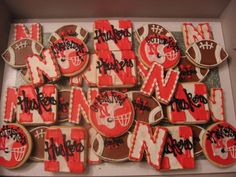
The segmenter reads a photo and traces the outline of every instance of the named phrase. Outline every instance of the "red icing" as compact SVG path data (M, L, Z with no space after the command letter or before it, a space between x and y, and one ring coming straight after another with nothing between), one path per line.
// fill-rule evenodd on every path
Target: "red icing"
M39 104L40 109L41 107L42 112L43 113L39 114L38 109L35 108L34 110L29 110L29 107L27 109L24 102L21 102L23 103L17 105L18 109L17 120L19 123L26 124L30 123L31 124L43 124L37 121L41 119L43 123L48 124L55 122L56 118L56 109L55 112L51 111L46 111L46 109L50 109L53 106L55 107L57 105L53 105L49 104L44 105L40 102L39 101L36 90L35 89L32 85L23 85L18 88L18 100L19 102L19 98L24 99L23 96L23 92L25 92L25 97L30 101L32 102L34 100L36 104ZM53 85L48 84L39 88L39 92L42 93L43 97L53 97L55 101L56 99L57 101L57 97L51 95L57 95L57 91L55 86ZM26 105L29 104L30 107L30 103L29 101ZM34 115L34 120L33 118Z
M93 126L98 132L107 137L116 137L120 136L126 132L129 129L133 122L133 118L134 114L131 102L129 100L126 96L125 94L115 91L105 91L97 95L90 106L90 121Z
M167 72L165 79L164 76L164 67L156 63L154 63L148 74L147 78L142 86L141 91L142 92L150 96L154 91L155 90L156 95L156 99L161 102L165 104L168 104L174 92L179 75L179 72L171 69Z
M3 118L5 122L13 122L15 119L16 115L16 111L17 97L17 89L13 87L8 87L7 89L7 93L5 98L6 98L4 105L5 107L3 115Z
M220 123L216 123L209 127L206 134L204 135L203 142L203 147L204 153L209 160L215 164L222 166L228 166L234 164L236 161L236 130L233 126L226 122L222 122ZM218 132L218 137L216 133L216 132Z
M39 42L41 42L42 31L41 30L41 25L37 23L33 23L35 24L31 24L30 32L28 29L24 24L15 24L15 41L25 38L29 38L35 40Z
M28 157L31 151L31 139L29 139L30 135L27 135L27 130L23 128L23 127L16 124L7 124L9 125L4 125L0 130L0 165L1 165L7 168L14 168L20 166Z
M150 35L152 36L148 36L140 43L139 52L142 60L145 65L150 68L151 67L153 62L156 62L163 66L166 69L172 68L178 64L180 57L180 51L176 43L174 38L165 36L163 35ZM167 41L164 43L163 45L163 41Z
M94 24L94 34L95 50L99 51L100 50L131 50L132 46L132 41L131 43L132 35L131 33L132 29L132 24L130 20L120 20L116 21L100 20L96 20ZM119 30L125 31L125 34L130 34L127 37L123 35L120 36L121 33L117 34L119 33L116 31L121 31ZM103 40L104 35L105 36L110 36L108 37L109 39L107 40ZM96 35L96 30L98 33L99 29L101 34L103 35ZM114 44L116 47L109 45L108 42L111 42L113 46ZM111 25L115 26L113 30ZM117 37L120 38L121 36L121 39L117 39ZM116 41L113 39L116 38ZM115 25L118 24L118 26Z

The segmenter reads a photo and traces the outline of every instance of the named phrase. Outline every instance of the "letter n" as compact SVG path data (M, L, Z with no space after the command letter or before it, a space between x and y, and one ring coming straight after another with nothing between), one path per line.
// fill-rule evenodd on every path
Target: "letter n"
M140 91L149 96L155 91L156 97L157 100L164 104L168 104L170 101L172 96L173 96L177 83L179 76L179 72L171 69L166 73L166 76L164 76L164 68L160 65L156 63L154 63L151 68L146 79L143 84Z
M166 128L156 127L154 129L154 134L152 134L152 130L151 126L147 123L139 121L137 121L135 126L134 133L133 138L132 136L131 146L129 154L129 159L132 160L137 161L141 161L145 150L145 152L148 164L152 166L157 169L160 169L160 165L164 148L166 138L168 131Z

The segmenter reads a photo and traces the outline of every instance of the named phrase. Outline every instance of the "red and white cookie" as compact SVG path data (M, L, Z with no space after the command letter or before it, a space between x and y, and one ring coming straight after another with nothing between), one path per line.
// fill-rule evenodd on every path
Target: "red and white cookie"
M207 75L209 73L209 69L205 68L201 68L195 65L191 62L190 62L186 56L182 56L178 65L177 68L180 72L179 82L199 82L203 80Z
M168 104L170 102L175 90L179 76L179 72L171 69L170 68L164 76L164 67L157 63L153 63L151 69L150 69L146 78L142 86L140 91L149 96L150 96L155 92L156 99L160 102L164 104Z
M26 63L28 56L31 56L35 54L38 55L40 55L43 49L43 45L40 43L34 40L26 38L15 41L7 49L2 55L2 57L5 61L8 64L14 68L22 68L26 67Z
M59 122L63 122L68 121L69 115L69 107L70 97L71 91L69 89L66 89L58 91L58 100L57 117L57 121Z
M199 126L195 125L191 125L193 136L194 153L194 155L195 157L201 155L203 152L202 147L202 143L203 137L206 131L205 129Z
M96 134L96 135L93 141L92 146L94 152L105 161L116 162L120 162L128 160L129 151L131 146L131 144L132 134L128 132L123 135L118 137L113 138L109 138L105 137L100 134Z
M88 63L89 59L88 49L86 45L82 40L75 37L68 36L64 37L64 38L56 40L51 46L53 52L55 56L62 75L68 77L74 76L82 72L86 67Z
M96 20L94 23L94 47L96 51L105 50L109 51L120 50L131 50L132 48L132 22L129 20Z
M28 73L30 77L31 83L36 86L39 86L45 83L44 77L46 77L48 80L53 82L58 80L61 76L56 60L51 50L49 49L45 49L42 53L42 58L38 55L34 54L34 55L28 57L26 61Z
M41 24L38 23L34 23L30 25L30 30L24 25L26 24L18 23L16 24L14 24L14 41L15 41L25 38L31 39L39 42L42 43L42 28Z
M202 68L211 68L215 67L219 65L223 62L228 58L228 54L225 50L225 49L221 47L221 45L212 40L203 40L193 43L186 51L186 55L191 62Z
M212 32L211 28L210 27L209 23L198 23L196 28L192 23L183 23L182 28L184 41L185 43L185 47L187 48L192 44L197 41L199 41L205 39L213 39Z
M17 88L13 87L8 87L6 91L6 93L4 97L3 115L3 118L4 122L14 122L16 117L16 113L17 97Z
M210 91L210 95L208 99L209 101L209 105L211 116L211 117L214 122L223 121L225 120L225 117L224 102L223 89L221 88L211 88Z
M209 121L210 117L210 113L208 104L207 89L206 85L202 83L179 83L176 90L175 95L174 95L170 104L167 108L167 113L169 121L174 124L203 124Z
M147 24L139 28L135 31L136 38L137 38L139 42L142 42L147 36L156 35L163 35L165 36L174 38L172 34L167 29L162 26L158 24L156 24L150 23L152 24Z
M52 124L56 121L57 115L57 90L55 86L55 85L48 84L41 87L36 88L31 85L23 85L18 88L17 107L17 120L20 124L29 125L39 125Z
M106 137L117 137L123 135L131 126L133 122L134 117L134 113L132 104L125 94L117 91L109 90L111 91L104 91L99 93L91 103L90 106L90 122L92 125L98 132Z
M141 92L137 91L131 91L126 93L128 97L131 101L133 105L135 113L135 120L137 120L149 123L150 124L156 124L162 120L163 118L163 113L162 108L160 104L154 97L145 95Z
M31 137L27 130L22 126L18 124L6 124L8 125L3 125L0 129L0 165L6 168L12 169L17 168L21 166L26 162L30 155L32 148L32 142Z
M168 130L165 128L156 126L158 127L153 128L153 132L151 126L147 123L139 121L137 121L134 129L133 136L131 142L131 146L129 154L129 159L133 161L141 161L143 157L143 154L146 154L146 158L149 165L153 166L156 169L160 169L161 165L162 156L166 139L167 133L168 135Z
M207 128L207 132L204 134L203 141L203 151L208 160L215 165L221 167L226 167L231 166L231 165L236 163L236 128L232 126L232 125L226 122L221 122L213 124Z
M146 67L151 68L153 62L154 63L155 62L161 65L166 69L172 68L176 66L178 64L180 57L180 50L174 38L165 36L163 35L150 35L145 38L145 39L141 41L138 51L139 53L140 59Z
M135 53L131 50L125 50L123 51L99 51L97 54L97 63L96 67L97 71L97 86L100 87L129 87L133 87L137 83L136 70L136 58Z
M45 133L48 127L44 126L38 126L40 127L36 127L29 130L30 134L32 138L33 147L32 152L30 156L31 160L38 161L44 161L44 152L45 140L44 142L45 137Z
M61 126L53 127L51 127L46 130L45 138L45 142L44 167L45 171L56 172L63 172L82 173L84 172L86 167L87 141L87 135L85 129L81 127Z
M161 164L161 169L164 170L187 169L191 169L195 167L194 157L194 153L193 148L194 150L193 140L193 136L191 127L185 126L172 126L168 127L165 127L168 129L168 133L164 150L164 152Z
M50 45L53 45L57 40L67 37L72 36L70 37L75 37L81 40L86 41L86 40L88 37L88 32L83 28L77 25L74 25L70 24L72 25L67 25L63 26L58 29L53 33L50 35L52 36L50 36L48 41Z

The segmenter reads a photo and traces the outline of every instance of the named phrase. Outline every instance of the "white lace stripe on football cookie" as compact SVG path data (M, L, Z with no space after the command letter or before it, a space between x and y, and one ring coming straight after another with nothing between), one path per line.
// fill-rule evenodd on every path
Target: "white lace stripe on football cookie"
M161 115L159 119L160 120L164 118L162 109L160 105L158 106L152 110L151 111L149 114L149 118L148 118L150 123L155 123L156 122L155 117L157 113L161 113Z
M211 114L211 117L214 122L223 121L225 120L224 102L223 89L221 88L211 88L210 93L209 102L209 106Z
M59 40L60 39L61 39L60 35L54 32L53 32L50 36L48 40L48 43L51 45L53 45L52 41L52 37L53 38L57 39L55 41Z
M8 63L12 66L13 64L14 66L16 61L15 58L15 53L13 48L11 47L9 47L8 50L10 58L11 59L6 62ZM3 53L3 57L5 54L6 53ZM4 56L3 58L5 58ZM6 61L6 60L5 59L5 61Z
M195 43L192 45L194 52L195 50L195 58L193 58L193 61L199 64L200 63L202 58L201 55L200 49L198 48L197 43Z
M94 138L92 143L93 145L95 140L98 141L98 147L95 153L99 156L101 156L103 154L104 146L104 142L102 137L99 133L97 134L96 134L95 138Z
M77 34L77 36L76 37L84 41L86 41L84 40L88 37L88 33L86 30L86 34L82 36L81 33L82 28L78 26L77 26L75 31ZM84 28L83 30L85 31Z
M220 45L216 45L215 55L217 63L222 63L227 57L228 59L228 53L226 53L226 56L223 60L221 57L221 53L222 47Z
M196 74L200 81L203 80L205 76L206 76L209 71L209 69L205 75L204 76L201 72L201 69L199 67L195 66Z

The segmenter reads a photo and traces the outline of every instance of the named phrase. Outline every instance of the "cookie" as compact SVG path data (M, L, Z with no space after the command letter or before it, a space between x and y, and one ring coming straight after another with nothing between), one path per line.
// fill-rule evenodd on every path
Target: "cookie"
M167 29L162 26L158 24L156 24L150 23L152 24L147 24L143 26L142 26L135 31L135 35L138 41L140 42L144 40L147 36L156 35L161 35L174 38L172 34Z
M67 37L75 37L81 40L86 41L87 37L88 39L88 34L89 34L85 29L77 25L72 25L72 24L70 25L65 25L61 27L51 34L48 40L49 44L53 45L57 40Z
M205 39L213 39L212 32L211 28L210 27L209 23L198 23L196 28L192 23L183 23L182 27L183 35L185 46L187 48L195 42L198 41Z
M60 122L64 122L68 121L69 113L69 109L70 95L71 93L69 89L66 89L58 91L58 100L57 117L57 121Z
M97 86L100 87L110 87L108 88L115 87L133 87L137 83L136 68L136 57L133 51L131 50L126 50L124 51L99 51L97 54L97 63L96 67L97 73Z
M188 60L186 56L182 56L178 65L177 66L178 71L180 71L179 83L180 82L198 82L202 81L206 77L209 72L209 69L205 68L201 68L195 65L191 62Z
M59 126L55 127L51 127L46 130L45 136L45 140L44 169L45 171L56 172L65 172L78 173L82 173L84 172L86 167L87 141L87 135L85 129L81 127L62 126Z
M220 46L221 45L212 40L202 40L194 43L188 48L187 49L185 53L189 60L198 66L202 68L211 68L215 67L219 65L223 62L228 58L228 54L225 50L225 49Z
M232 165L235 164L236 160L236 129L230 124L226 122L220 122L213 124L207 128L207 132L205 133L203 137L203 141L202 146L203 144L203 151L206 157L210 162L219 167L227 167Z
M134 108L135 114L135 120L137 120L149 123L150 124L156 124L160 122L163 118L163 113L162 108L160 104L154 97L145 95L141 92L137 91L131 91L126 93L128 97L132 103Z
M30 31L24 24L20 23L16 23L18 24L14 24L14 41L15 41L26 38L34 40L40 42L38 43L42 43L42 28L41 24L37 23L34 23L30 25Z
M161 162L162 158L162 154L164 149L165 142L168 131L166 128L156 126L158 127L153 128L153 132L151 126L147 123L139 121L137 121L134 129L133 136L131 142L131 146L129 154L129 159L133 161L141 161L143 157L144 153L145 153L148 164L152 166L156 169L160 169Z
M70 77L70 85L73 86L82 86L82 82L83 80L85 84L86 83L87 86L92 87L97 85L97 79L96 75L97 73L96 69L97 63L97 58L96 54L91 54L89 55L90 59L88 65L85 70L81 73L73 77Z
M72 123L79 124L81 120L81 114L88 124L89 120L89 113L90 109L89 106L91 102L98 94L98 89L88 89L87 96L88 99L86 99L86 98L81 87L72 87L70 96L69 113L69 119L68 121Z
M205 129L199 126L195 125L191 125L192 132L193 136L193 141L194 151L194 155L195 157L201 155L203 151L202 148L202 144L203 136L206 131Z
M2 58L3 58L5 62L14 68L25 68L26 66L27 57L36 54L36 55L40 55L43 49L43 45L40 43L34 40L26 38L24 38L16 41L9 46L6 51L2 54Z
M89 121L96 130L101 134L106 137L118 137L122 135L126 132L128 131L132 124L133 123L134 115L133 107L131 102L124 93L119 92L111 90L107 91L104 91L99 93L90 104L90 114Z
M119 137L111 138L109 138L105 137L100 134L98 134L96 135L92 144L92 147L95 153L105 161L112 162L120 162L128 160L129 150L131 143L132 134L128 132Z
M6 93L4 97L4 100L3 105L4 103L3 110L3 118L4 122L14 122L16 117L16 112L17 96L17 88L13 87L8 87L6 91Z
M28 71L30 77L31 83L35 86L39 86L45 83L44 77L46 77L49 81L54 82L58 80L61 76L57 63L53 54L51 50L49 49L45 49L42 53L42 57L41 59L40 55L33 55L28 57L26 62Z
M210 118L210 113L208 104L207 89L206 85L202 83L179 83L176 90L175 94L172 99L169 106L167 106L167 113L169 121L174 124L203 124L208 122Z
M93 142L95 138L98 133L92 126L89 126L88 131L89 138L87 139L89 139L88 142L88 164L91 165L101 164L102 162L101 158L95 153L92 146L93 144Z
M89 59L89 53L88 49L86 45L82 40L75 37L67 36L62 39L59 39L54 42L51 46L51 48L56 58L62 76L71 77L76 75L82 72L86 67L88 63Z
M0 165L6 168L11 169L17 168L21 166L26 162L30 155L32 148L32 142L31 137L27 130L22 126L18 124L6 124L8 125L3 125L1 129L0 130L0 142L1 146L0 153Z
M171 69L164 75L164 67L157 63L153 63L152 67L151 68L148 73L148 75L143 84L140 90L140 91L149 96L153 94L155 92L156 99L160 102L164 104L168 104L170 102L175 90L179 76L179 72Z
M129 20L96 20L94 23L94 48L96 51L107 50L105 51L124 50L131 50L132 48L132 22Z
M18 88L17 107L17 120L20 124L29 125L39 125L52 124L56 121L57 113L57 90L55 86L56 85L47 84L36 88L31 85L23 85Z
M210 91L210 95L208 99L209 101L209 105L211 116L211 117L214 122L223 121L225 120L225 115L224 104L224 100L223 89L221 88L211 88Z
M40 127L36 127L29 130L31 131L29 131L32 138L33 146L32 152L30 156L30 159L34 161L44 161L44 152L45 140L44 142L45 137L45 133L48 127L44 126L38 126Z
M151 36L147 36L144 40L142 40L139 46L138 52L139 52L140 59L146 67L151 68L152 64L155 62L161 65L166 69L174 68L178 63L180 58L180 50L174 38L165 36L163 35L149 35Z
M30 84L31 82L30 75L29 74L29 70L26 68L24 68L20 70L19 73L20 76L25 82Z
M188 169L191 169L195 167L194 156L193 147L194 149L192 131L191 127L185 126L172 126L168 127L165 127L168 129L168 133L165 146L162 160L161 165L161 169L164 170Z

